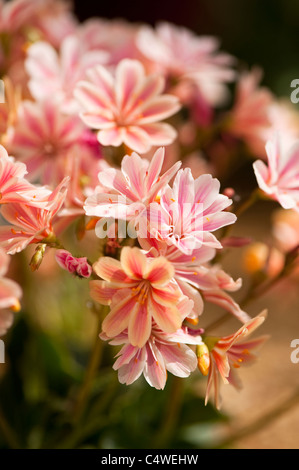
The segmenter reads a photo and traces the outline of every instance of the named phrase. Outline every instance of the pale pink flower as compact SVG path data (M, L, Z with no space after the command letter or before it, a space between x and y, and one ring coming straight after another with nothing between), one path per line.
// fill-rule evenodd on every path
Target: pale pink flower
M198 95L200 95L203 104L217 105L223 102L227 95L226 82L231 81L234 77L234 73L231 68L233 58L227 54L218 52L219 44L217 38L206 36L197 36L191 30L165 22L160 22L157 26L155 30L146 25L141 27L137 37L137 44L142 52L152 63L154 68L163 73L167 77L179 79L179 86L187 87L187 96L189 95L190 87L189 82L196 85ZM182 90L179 91L181 96Z
M256 359L256 355L251 352L262 345L268 337L264 336L256 339L242 341L251 334L265 321L267 311L263 312L243 325L236 333L219 339L210 337L204 340L210 349L210 367L206 395L206 403L208 401L212 386L214 386L214 395L216 407L220 409L219 375L225 384L231 384L237 388L241 388L241 384L234 370L239 368L243 364L245 365L252 362Z
M102 326L103 331L108 337L113 338L127 329L130 344L142 348L150 337L152 329L152 321L154 321L164 333L173 333L180 328L183 320L192 309L193 302L183 295L173 280L174 270L170 263L164 258L148 259L139 248L124 247L121 252L120 261L108 257L100 258L93 266L95 273L105 281L90 281L91 297L100 303L111 305L111 310L104 320Z
M273 97L270 91L265 87L258 86L261 79L261 71L255 68L250 71L241 75L237 84L235 102L230 113L230 120L228 126L229 133L242 140L247 144L253 154L264 155L265 135L269 130L271 126L271 122L269 114L270 107L273 103Z
M147 210L151 236L165 241L170 245L174 245L185 254L191 254L193 250L199 248L204 245L216 248L222 248L221 244L211 232L235 222L236 216L232 213L224 210L233 202L226 196L219 194L220 182L215 178L208 174L200 176L194 180L190 169L179 170L173 182L173 187L168 186L161 195L160 203L152 202Z
M257 160L253 165L259 188L270 198L276 200L285 209L293 209L299 212L299 146L298 141L287 151L281 151L279 136L276 135L266 143L266 150L268 161L268 167L262 160Z
M164 87L164 80L162 76L156 75L146 76L142 63L136 60L124 59L117 65L114 76L105 68L99 65L87 71L88 80L79 82L75 90L74 94L83 109L81 116L86 125L94 129L98 129L98 141L105 146L111 145L117 147L123 143L132 150L141 153L145 153L153 146L169 145L176 138L176 130L167 123L161 123L160 121L173 115L181 108L176 96L162 94Z
M92 166L91 160L93 152L85 144L86 137L86 132L91 133L84 126L79 117L65 115L60 110L59 105L51 100L47 100L38 102L24 101L20 104L17 114L16 124L9 129L7 137L7 144L11 153L26 164L28 171L28 176L32 181L39 177L43 184L57 185L66 174L67 160L70 154L79 153L74 151L78 146L81 156L80 161L82 166Z
M19 301L22 295L22 291L20 287L17 283L12 280L8 279L4 277L7 273L10 257L3 251L5 250L0 249L0 336L4 335L11 326L12 325L14 316L12 312L18 311L20 308L20 303ZM10 309L13 311L5 310L2 309Z
M49 99L49 96L60 104L62 111L72 114L78 112L78 106L73 96L73 92L77 82L85 77L86 70L98 64L104 64L107 60L107 53L100 51L88 51L76 35L69 35L61 43L59 54L49 43L42 41L36 42L28 48L27 57L25 64L26 70L29 76L29 89L33 97L37 100Z
M92 268L89 264L86 257L76 258L71 253L66 250L61 249L56 251L55 256L57 262L61 268L66 270L73 274L77 274L80 277L89 278L92 273Z
M58 187L39 203L36 201L33 206L29 201L26 203L14 203L6 204L2 207L1 214L10 225L5 225L0 227L0 246L9 254L14 254L23 250L30 244L41 242L45 239L54 235L53 220L57 213L60 209L65 199L67 190L68 178L66 178L57 186Z
M161 176L160 174L164 158L164 148L159 148L153 156L150 162L146 159L142 158L134 152L130 155L126 155L122 161L120 170L112 168L99 172L98 177L101 186L97 189L94 194L86 199L84 206L86 214L99 217L110 217L122 219L130 219L134 218L146 208L156 198L158 194L167 184L181 166L180 162L175 163L172 167Z
M110 344L115 345L125 344L117 355L117 359L113 367L114 370L118 370L118 376L120 383L129 385L135 381L143 374L147 382L153 387L157 389L164 389L167 378L167 371L178 377L187 377L197 368L197 359L195 353L186 344L193 345L202 344L202 339L199 333L191 334L186 327L183 327L173 334L166 334L156 326L154 326L150 337L143 347L134 346L129 342L127 330L111 340L105 334L101 333L100 338L104 340L109 340Z

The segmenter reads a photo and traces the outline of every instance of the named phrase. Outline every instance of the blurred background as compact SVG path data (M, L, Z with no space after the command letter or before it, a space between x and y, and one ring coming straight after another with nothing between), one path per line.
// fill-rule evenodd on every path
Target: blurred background
M277 96L289 96L291 80L299 77L298 59L299 2L295 0L290 0L286 2L282 0L241 0L186 0L182 4L181 0L166 0L162 2L156 0L145 2L136 1L126 2L122 0L116 0L109 2L87 0L83 1L75 0L75 11L78 17L83 20L93 16L99 16L109 18L123 18L133 22L145 22L153 25L158 21L162 20L167 21L190 28L198 34L218 36L222 49L236 56L245 66L260 65L264 71L264 84L270 87Z

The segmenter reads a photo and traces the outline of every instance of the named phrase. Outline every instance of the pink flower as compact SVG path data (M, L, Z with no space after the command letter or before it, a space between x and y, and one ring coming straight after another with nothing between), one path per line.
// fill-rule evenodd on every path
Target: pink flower
M178 170L181 164L179 161L161 176L160 174L164 158L164 148L159 148L152 157L151 163L137 154L133 153L124 157L121 164L121 170L110 168L100 172L98 176L101 185L98 192L96 189L95 194L86 199L84 207L86 214L99 217L110 217L122 219L130 219L135 217L147 207L157 196L159 191L163 189Z
M12 280L8 279L4 277L7 272L10 258L4 251L5 250L0 249L0 336L4 335L13 322L13 312L6 310L2 309L10 309L14 312L20 310L20 303L19 301L22 295L22 291L20 287L17 283Z
M30 179L33 180L40 176L43 184L57 185L66 174L67 161L69 154L80 153L80 166L92 165L92 153L85 144L87 130L79 118L75 116L71 117L61 113L59 106L51 100L47 99L46 101L38 102L25 101L19 106L16 125L9 129L8 138L8 144L9 148L14 155L26 163Z
M101 65L87 71L88 80L78 83L74 94L84 110L81 116L86 125L94 129L100 129L97 135L100 143L105 146L111 145L117 147L123 143L132 150L141 153L145 153L153 146L169 145L176 138L176 132L173 127L160 121L173 115L180 109L180 105L176 97L162 93L164 86L163 77L156 75L146 76L143 65L137 60L124 59L116 67L114 76Z
M90 281L92 298L102 304L112 305L110 312L103 322L102 327L103 331L108 337L113 338L128 328L128 336L130 344L142 348L150 337L152 329L152 321L154 321L164 333L173 333L180 328L183 320L192 309L193 302L187 299L180 291L173 280L174 271L170 263L162 257L151 260L139 249L126 247L121 250L120 261L108 257L100 258L93 266L95 273L105 281Z
M225 384L230 384L240 389L240 383L234 371L242 365L253 362L257 357L251 352L263 344L268 337L264 336L256 339L243 341L248 336L263 323L266 317L266 311L263 311L262 313L249 321L244 325L235 333L229 336L223 337L221 339L213 338L208 338L204 340L210 349L210 367L206 395L206 403L208 401L212 386L214 386L215 403L217 408L220 409L219 380L219 374Z
M92 269L88 262L86 257L76 258L71 253L66 250L57 250L55 256L56 260L60 267L68 271L73 274L77 274L80 277L89 278L92 272Z
M224 210L231 204L231 200L226 196L219 194L220 182L215 178L210 175L202 175L194 180L190 169L185 169L179 171L175 178L172 189L169 185L161 195L160 203L151 203L147 210L151 236L163 240L170 245L174 245L181 251L186 254L191 254L193 250L199 248L204 245L214 248L221 248L221 244L211 232L215 231L224 226L234 223L236 219L235 215Z
M267 88L258 86L261 79L261 71L255 67L251 72L245 73L241 76L237 85L235 103L231 112L231 120L229 124L229 132L238 138L244 140L254 154L264 155L265 136L271 126L269 111L273 102L273 98L271 92Z
M29 201L26 204L22 203L13 203L7 204L2 207L1 214L11 225L0 226L0 246L9 254L14 254L23 250L30 244L40 242L54 234L53 224L53 220L57 213L60 209L65 199L67 190L68 178L65 178L57 187L54 191L40 202L36 201L33 206Z
M167 378L167 371L178 377L187 377L197 368L197 359L195 353L185 344L201 344L202 340L200 334L194 335L189 334L186 328L180 329L173 334L166 334L156 327L153 327L151 335L145 345L142 347L133 346L129 341L127 331L112 339L109 343L113 345L125 344L117 355L118 357L113 367L114 370L118 370L119 382L128 385L135 381L143 374L147 382L153 387L157 389L164 389ZM110 339L103 333L99 337L105 341Z
M51 99L59 102L61 106L61 110L72 114L78 112L78 106L73 96L74 89L77 82L84 78L87 69L96 65L105 63L107 59L107 53L100 51L88 51L76 35L69 35L61 43L59 54L56 51L49 43L41 41L35 43L29 47L25 64L26 70L30 78L28 85L32 96L37 100Z
M277 135L267 142L266 149L268 160L268 166L260 160L256 161L253 166L259 187L268 197L277 201L285 209L293 209L299 212L299 147L298 142L287 151L281 151L279 138Z
M148 59L152 61L154 69L165 74L166 77L175 78L179 80L179 86L190 88L189 82L196 85L200 98L203 103L203 107L220 104L227 95L227 91L225 87L225 83L233 79L234 73L230 67L232 63L232 57L227 54L217 52L219 44L217 38L205 36L199 37L189 30L166 22L160 22L157 26L155 30L147 26L142 26L137 37L137 43L141 51Z

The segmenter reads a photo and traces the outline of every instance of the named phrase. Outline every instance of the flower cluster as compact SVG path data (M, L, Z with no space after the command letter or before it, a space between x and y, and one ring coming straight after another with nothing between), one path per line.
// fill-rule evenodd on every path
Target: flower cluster
M243 194L225 186L238 153L247 172L248 157L256 160L251 168L258 184L250 201L263 197L277 201L284 208L299 213L299 167L296 118L287 106L277 101L267 88L260 86L261 74L258 69L239 73L237 60L221 50L218 41L214 37L200 36L184 28L163 21L154 28L144 24L133 25L124 21L95 18L80 24L63 1L15 0L5 3L0 0L0 71L6 87L6 101L0 104L0 209L3 220L0 229L1 282L0 309L17 308L21 294L19 285L5 278L9 257L34 245L35 251L30 263L32 270L38 270L46 251L56 250L56 262L65 270L81 278L90 278L90 297L99 310L98 304L108 306L101 325L100 340L120 347L113 368L118 371L119 382L129 385L143 375L149 384L158 389L166 387L167 371L179 377L187 377L198 368L208 378L207 399L214 384L216 405L219 406L219 379L238 387L235 369L255 358L253 351L264 342L265 336L251 340L243 339L262 324L265 318L264 312L252 318L232 296L242 285L242 279L235 280L223 269L221 258L228 248L236 249L250 242L248 238L228 236L242 210ZM231 317L242 325L234 334L227 336L210 336L205 319L212 308L224 310L224 318ZM6 311L0 313L0 335L10 326L12 315ZM74 249L72 231L76 232L78 244L93 230L87 253L84 244ZM294 231L284 225L290 239L288 246L297 255ZM289 259L287 254L276 272L279 277ZM281 240L282 226L276 225L276 238ZM228 84L233 82L233 96L230 101ZM71 251L77 251L84 256L74 257Z

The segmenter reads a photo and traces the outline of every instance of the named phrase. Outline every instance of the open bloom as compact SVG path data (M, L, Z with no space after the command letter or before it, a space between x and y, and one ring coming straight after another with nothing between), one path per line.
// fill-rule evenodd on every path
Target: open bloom
M225 97L227 92L225 84L233 79L234 73L231 67L232 61L232 57L227 54L218 52L218 48L219 44L217 38L205 36L199 37L186 28L181 27L165 22L160 22L155 29L145 26L141 27L137 37L137 42L138 46L144 55L152 62L155 69L165 74L166 77L174 78L180 81L190 81L195 84L202 101L210 105L216 105L221 103Z
M281 151L279 138L276 134L272 139L267 142L266 149L268 160L268 167L261 159L254 162L253 166L259 187L267 196L279 202L284 209L293 209L299 212L299 145L298 141L287 151Z
M13 203L7 204L2 207L1 214L10 225L5 225L0 227L0 246L9 254L14 254L23 250L31 243L37 243L54 234L53 224L53 220L57 213L60 209L65 199L67 190L68 178L65 178L57 187L53 192L52 192L38 204L38 200L33 206L30 202L25 203Z
M224 226L234 223L236 219L235 215L224 210L231 204L231 200L226 196L219 194L220 182L215 178L210 175L202 175L194 180L190 169L184 169L179 171L175 178L172 189L169 185L161 195L160 202L155 202L151 203L147 210L147 214L151 235L165 241L170 245L174 245L181 251L186 254L191 254L194 249L199 248L203 245L209 246L213 248L222 248L221 244L211 232L212 232Z
M98 64L106 63L107 59L107 53L102 51L95 50L91 51L86 50L85 46L76 35L69 35L61 42L59 53L48 43L44 41L40 41L36 42L29 47L25 64L26 70L30 78L28 84L32 96L37 100L44 100L51 96L52 100L59 101L62 111L73 114L78 111L78 106L76 101L73 96L73 91L77 82L85 77L86 70Z
M13 312L20 310L20 303L19 301L22 295L22 291L20 287L17 283L12 280L8 279L4 277L7 272L9 264L10 259L3 249L0 249L0 336L4 335L9 327L12 325L13 319Z
M130 156L126 155L123 159L121 165L121 170L110 168L101 171L98 175L100 185L98 192L96 188L95 194L87 198L84 207L86 214L99 217L112 217L116 219L130 219L134 217L148 206L150 202L154 201L160 190L164 188L180 167L181 163L179 161L161 176L160 174L164 158L164 149L160 148L155 153L150 162L133 152Z
M84 158L81 155L81 169L85 158L91 162L91 153L85 144L86 137L86 132L90 132L83 124L79 118L75 116L71 117L62 113L59 106L53 101L48 99L40 102L23 101L18 109L17 121L15 126L9 128L8 139L8 145L11 153L26 163L30 179L32 180L41 177L42 183L45 184L57 185L66 174L67 159L69 154L74 154L77 147L84 154Z
M160 330L157 326L153 326L151 335L145 345L140 348L129 343L127 330L109 341L111 345L125 344L117 355L117 359L113 367L118 373L119 382L129 385L138 379L143 374L147 382L153 387L157 389L164 389L167 378L167 371L178 377L187 377L197 368L197 359L194 351L186 345L197 345L202 343L202 339L200 333L194 334L190 334L187 328L183 327L172 334L166 334ZM103 332L100 336L102 340L110 340Z
M55 257L57 262L61 268L66 270L73 274L77 274L80 277L89 278L92 272L92 269L88 262L86 257L76 258L71 253L66 250L61 249L56 251Z
M151 336L153 320L164 333L173 333L180 328L183 320L192 309L193 302L184 296L173 281L174 272L170 263L164 258L148 259L141 249L124 247L121 252L120 261L108 257L100 258L93 266L95 273L105 281L90 281L92 298L102 304L107 304L111 306L110 312L103 321L102 327L103 331L108 337L113 338L127 329L130 344L142 348Z
M105 146L111 145L117 147L123 143L132 150L141 153L145 153L153 146L169 145L176 138L176 132L173 127L166 123L161 123L160 121L176 113L181 107L176 96L161 94L164 87L164 78L157 75L146 76L143 65L137 60L123 59L117 66L114 77L105 67L97 66L87 71L88 80L79 82L74 92L75 96L83 108L81 116L86 125L94 129L100 129L97 135L100 143Z
M222 338L208 338L204 340L210 349L210 365L208 381L206 393L206 403L208 401L212 386L214 386L215 403L218 410L220 406L219 383L219 375L225 384L230 384L238 388L242 387L234 370L237 369L243 364L248 364L254 361L257 357L252 352L265 342L268 336L260 337L256 339L244 340L258 328L264 321L266 317L266 311L263 312L243 325L236 333Z

